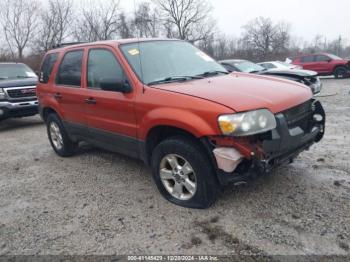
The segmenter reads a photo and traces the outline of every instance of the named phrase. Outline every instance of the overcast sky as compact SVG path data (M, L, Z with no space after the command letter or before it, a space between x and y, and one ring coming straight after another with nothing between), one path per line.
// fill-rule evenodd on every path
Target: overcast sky
M284 21L290 23L292 27L292 34L296 36L301 37L306 40L312 40L318 34L324 35L329 39L334 39L341 35L348 40L350 40L350 0L258 0L209 0L212 4L214 10L213 14L220 30L229 35L235 36L239 36L242 26L250 20L256 17L261 16L269 17L274 21ZM120 0L123 8L127 11L131 12L134 7L133 0ZM140 0L135 0L137 4Z

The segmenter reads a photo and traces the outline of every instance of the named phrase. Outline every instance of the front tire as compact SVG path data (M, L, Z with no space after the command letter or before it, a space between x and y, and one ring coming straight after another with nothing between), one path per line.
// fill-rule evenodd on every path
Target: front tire
M50 143L52 147L56 153L57 154L62 157L67 157L73 155L77 146L77 144L72 141L69 137L60 119L57 114L50 114L47 119L46 123L47 127L47 132Z
M202 148L195 140L183 137L174 137L163 141L154 149L151 161L152 171L154 180L161 194L169 201L177 205L189 208L208 208L215 202L220 188L217 180L214 174L213 168L209 158Z
M341 67L337 67L334 71L334 76L336 79L345 78L345 77L347 73L347 68L346 68L342 66Z

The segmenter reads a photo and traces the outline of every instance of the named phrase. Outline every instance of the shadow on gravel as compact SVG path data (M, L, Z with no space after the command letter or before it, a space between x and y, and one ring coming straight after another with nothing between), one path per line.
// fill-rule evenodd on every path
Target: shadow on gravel
M27 118L16 118L12 119L0 120L0 132L18 129L29 128L34 127L32 126L42 125L44 124L42 120L40 118L36 117L31 117Z

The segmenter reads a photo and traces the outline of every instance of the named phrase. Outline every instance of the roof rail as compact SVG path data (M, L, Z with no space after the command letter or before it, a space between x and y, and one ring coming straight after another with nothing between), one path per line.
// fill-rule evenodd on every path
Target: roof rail
M62 43L56 44L52 46L52 49L55 49L67 46L81 44L88 43L86 42L69 42L65 43Z

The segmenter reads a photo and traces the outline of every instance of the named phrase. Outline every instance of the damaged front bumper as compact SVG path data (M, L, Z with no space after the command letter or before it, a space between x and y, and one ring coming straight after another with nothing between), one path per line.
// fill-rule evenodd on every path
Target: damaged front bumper
M323 137L325 130L325 120L326 118L324 110L320 102L316 100L311 100L303 104L289 110L276 114L277 127L273 130L261 135L249 137L242 139L231 137L209 137L203 142L211 152L220 148L232 148L240 153L242 157L239 161L236 169L231 172L224 171L218 164L219 163L212 153L212 159L215 165L217 176L221 184L226 185L230 183L237 183L244 182L259 175L269 173L274 169L279 166L290 163L303 151L308 149L313 144L320 141Z

